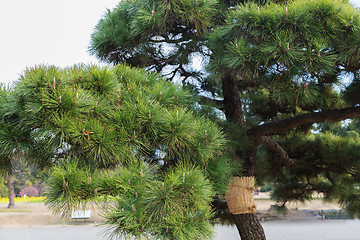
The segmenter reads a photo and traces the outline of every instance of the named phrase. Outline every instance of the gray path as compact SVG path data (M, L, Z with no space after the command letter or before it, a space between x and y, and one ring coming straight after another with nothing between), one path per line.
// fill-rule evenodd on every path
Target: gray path
M318 221L290 222L268 222L263 224L268 240L360 240L360 220L328 221ZM101 233L101 228L92 226L55 226L57 227L52 227L8 229L0 229L0 239L15 240L83 240L99 240L103 239ZM217 226L216 230L217 234L215 240L239 240L238 234L236 228L224 226Z
M313 221L282 222L267 222L262 224L263 226L268 240L360 240L360 220L335 220L327 221L315 220ZM239 240L237 229L233 227L219 226L217 228L217 235L216 240Z

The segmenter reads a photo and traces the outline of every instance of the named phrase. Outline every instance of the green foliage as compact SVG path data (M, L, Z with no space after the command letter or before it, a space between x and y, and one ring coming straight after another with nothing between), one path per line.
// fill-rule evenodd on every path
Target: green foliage
M95 201L109 201L104 213L111 237L123 235L164 239L197 239L210 238L212 233L210 221L212 214L211 201L216 194L224 194L229 177L236 170L234 162L225 152L227 141L221 129L207 118L196 116L191 108L196 105L197 98L192 97L189 92L171 83L165 81L155 74L148 74L143 70L135 69L122 65L104 68L80 65L64 69L49 66L40 66L29 69L22 75L14 90L17 102L22 110L21 115L24 123L31 129L32 148L41 149L41 153L45 153L42 159L50 165L54 164L49 177L46 204L55 213L67 216L74 210L84 208Z
M236 80L247 125L241 128L236 124L223 123L229 137L232 141L228 143L240 156L248 156L253 143L247 131L253 127L275 121L295 117L301 114L344 108L358 105L358 73L360 14L346 1L308 1L247 1L231 9L226 17L224 9L236 5L237 1L219 1L218 15L209 14L209 21L199 15L194 14L195 8L192 1L172 2L165 2L161 5L157 2L122 2L99 22L92 37L91 52L103 60L113 62L126 62L138 66L147 66L165 75L164 66L189 67L190 56L195 53L204 60L210 55L210 70L213 74L206 79L201 73L198 78L201 87L214 93L219 91L220 80L224 72L231 72L230 76ZM272 140L280 142L290 157L304 161L305 166L293 167L286 164L271 150L265 147L259 148L257 161L259 178L278 181L279 185L275 193L280 201L310 198L315 188L309 187L308 179L322 192L330 192L333 187L329 180L329 175L351 168L351 163L340 159L336 154L345 153L338 147L347 145L346 150L357 149L356 145L349 142L350 136L343 139L334 138L324 135L305 137L301 134L309 134L314 127L308 124L291 131L289 136L280 134ZM154 138L157 142L167 141L168 148L161 146L161 150L167 153L164 160L170 162L169 158L180 154L182 158L188 159L196 148L196 162L203 165L206 158L216 158L216 154L191 144L194 140L193 121L188 110L176 108L166 113L167 130L160 137ZM155 120L147 121L147 116L154 112L146 105L142 105L142 125L155 136L159 136ZM213 28L207 42L198 30L182 10L182 8L203 22L203 26ZM199 113L204 113L213 120L219 117L212 110L216 107L208 102L209 106L196 107ZM189 132L182 128L175 113L183 114L188 120ZM222 161L214 161L205 164L207 170L215 176L216 169ZM207 127L196 133L198 137L205 136L209 131ZM163 101L164 90L159 90L154 98ZM343 86L345 73L351 78L351 83ZM178 33L180 25L189 32ZM197 30L199 37L189 33L193 29ZM172 80L176 74L175 70L169 74ZM187 79L186 74L179 74L178 77ZM201 50L204 45L212 52ZM230 158L242 161L237 155ZM203 8L196 5L198 11ZM163 43L168 44L166 50ZM115 39L110 43L105 41ZM339 146L334 143L340 141Z
M357 184L357 175L360 168L359 162L360 154L358 142L359 142L359 135L350 134L343 136L336 136L330 133L325 133L309 136L293 135L283 138L279 141L293 159L299 161L297 165L293 165L289 168L287 163L273 153L268 155L263 155L267 163L259 166L262 170L267 179L275 179L274 186L273 198L279 202L294 201L303 201L311 199L314 193L322 193L326 199L339 199L341 203L351 205L358 204L358 200L349 197L352 193L356 194ZM350 207L349 210L355 210Z
M173 80L179 78L192 89L199 89L193 82L203 77L204 73L195 69L192 65L195 57L201 57L206 58L208 53L208 49L204 48L203 44L205 40L204 35L209 32L217 21L218 5L216 0L205 1L201 0L163 1L157 0L145 1L121 1L112 11L108 10L103 17L98 23L91 37L89 52L102 61L116 64L125 63L135 67L147 67L148 70L153 71L160 72L165 78Z
M241 163L246 162L245 167L255 167L253 156L257 150L256 169L259 182L274 182L274 198L281 202L311 199L314 192L323 193L326 198L336 198L353 210L358 207L356 199L359 174L358 157L358 132L356 126L351 133L343 128L339 130L329 129L325 125L313 126L311 116L330 110L359 106L359 42L360 18L359 11L350 5L348 1L335 1L327 0L279 1L240 1L245 3L235 6L239 1L219 1L217 16L209 14L211 21L198 17L207 29L211 29L211 34L205 35L179 10L183 7L195 17L194 9L187 8L190 1L162 3L167 9L160 7L157 2L138 3L122 2L100 21L92 37L91 52L102 60L115 63L126 62L136 66L147 66L149 70L156 70L170 79L196 79L193 89L209 91L217 97L215 101L203 101L207 106L192 105L196 111L224 125L230 140L228 144L235 154L217 157L217 151L209 152L193 142L210 144L204 137L210 131L208 126L194 135L194 120L184 121L189 127L189 132L180 126L181 115L190 120L192 113L185 108L174 108L162 115L167 119L166 131L158 132L157 124L146 120L153 112L148 105L141 105L141 124L158 137L157 142L167 141L168 148L161 146L159 150L166 152L165 165L171 163L177 155L203 166L209 179L215 176L224 177L222 165L228 157ZM219 118L214 109L232 109L237 104L241 107L244 114L245 123L228 114L226 124L223 115ZM190 60L194 55L210 64L207 69L211 75L193 69ZM251 136L255 129L265 129L270 122L274 130L268 130L270 136L261 136L261 131ZM232 96L221 96L221 85L225 88L236 88ZM162 100L163 89L158 91L154 99ZM315 121L333 121L334 116ZM176 24L168 24L169 15ZM285 133L280 126L283 122L287 129ZM115 39L120 41L108 43L106 39ZM231 162L227 167L239 168ZM206 162L206 158L219 159ZM316 132L320 127L322 134ZM156 108L155 112L162 111Z
M144 65L148 65L147 61L151 61L152 54L156 54L157 48L155 40L153 44L147 40L155 36L161 36L163 32L174 31L181 26L185 26L190 29L193 29L198 33L206 32L213 23L216 1L200 1L196 0L176 1L140 1L134 2L126 1L122 2L113 10L106 13L104 17L100 20L92 37L90 52L97 56L102 60L119 63L120 62L125 62L139 66Z
M356 104L357 95L355 94L358 64L355 60L359 50L358 33L360 26L360 16L357 10L350 5L340 1L335 3L328 0L319 1L296 1L285 4L268 4L264 6L249 3L242 5L230 12L225 26L217 28L210 37L209 47L213 50L214 54L210 68L218 75L228 68L238 80L242 90L250 92L245 96L248 100L250 116L257 116L266 121L272 120L282 114L295 114L302 111L313 111L323 109L333 109ZM344 73L350 73L354 76L354 80L346 92L346 103L334 86L342 84ZM266 102L265 106L261 103Z
M47 204L49 208L53 210L53 212L57 214L61 213L65 216L69 216L74 209L83 208L81 207L86 206L87 201L85 200L91 199L94 193L94 188L91 187L92 180L91 175L89 168L86 168L79 170L77 166L78 164L76 160L72 159L72 161L65 162L59 167L52 169L51 174L48 180L48 185L52 187L47 191L45 203Z
M215 125L208 120L196 118L192 112L188 110L193 101L189 93L172 84L160 81L156 75L147 75L141 70L133 70L133 77L128 67L118 66L113 70L97 69L93 66L88 67L78 67L55 71L53 67L41 67L28 70L16 88L19 98L29 97L24 105L25 118L30 125L36 122L39 128L34 135L41 139L48 136L51 130L50 140L61 147L63 142L66 142L76 149L81 148L81 153L74 151L75 156L91 162L100 166L110 166L115 163L121 163L123 159L134 154L132 148L136 148L139 153L147 156L153 154L160 147L166 154L164 161L169 162L179 158L191 160L195 163L205 165L208 159L213 159L219 155L225 143L223 135ZM108 81L107 85L114 86L105 91L97 86L99 79ZM61 82L57 82L53 75L57 75ZM33 105L41 106L35 112ZM44 100L45 97L54 99L52 101ZM44 84L42 88L32 86Z
M210 184L202 175L201 171L182 167L178 167L168 173L162 178L153 179L152 182L129 181L124 181L124 184L130 185L131 190L128 197L122 197L117 200L113 209L109 209L112 213L108 215L107 221L115 227L113 234L122 234L126 233L129 226L135 226L133 235L137 236L142 235L146 235L151 238L166 239L196 239L209 238L212 233L212 228L210 224L202 221L211 217L211 209L208 203L211 199L212 193ZM140 177L147 175L144 173L140 175L138 170L131 174ZM150 176L156 176L154 172ZM145 230L151 225L150 229Z
M213 52L209 68L215 78L219 78L230 72L231 78L236 79L246 120L246 125L250 128L277 122L286 125L302 114L358 106L359 102L358 92L359 88L358 80L359 64L357 60L360 47L359 42L360 18L359 11L346 1L337 1L322 0L318 1L286 1L282 4L272 3L261 6L254 3L242 4L230 11L224 26L218 26L209 37L208 46ZM358 205L356 198L359 175L359 141L358 126L353 123L342 123L322 123L317 128L308 123L287 132L275 131L268 136L269 141L258 148L256 162L258 182L274 182L273 198L280 202L310 200L314 193L322 193L328 199L340 199L341 203L356 214ZM240 153L245 154L250 151L243 147ZM245 142L235 148L241 149ZM322 121L331 121L329 118Z
M339 202L347 211L349 213L354 217L359 217L360 215L359 206L360 208L360 203L359 198L360 194L359 189L359 184L354 182L351 178L351 175L346 175L348 176L344 176L342 180L337 183L336 194L338 194L339 198Z
M7 184L6 186L5 180L4 178L0 178L0 197L5 198L3 197L8 197L8 193L9 195L8 191Z
M193 167L177 166L161 175L156 166L145 163L132 163L125 167L117 168L113 170L91 172L88 167L81 167L78 162L73 159L53 168L49 181L50 188L45 201L48 207L56 213L62 213L65 217L74 210L84 208L94 201L100 200L99 204L103 206L108 234L112 238L123 236L145 237L153 239L209 239L212 234L212 226L208 221L212 214L210 203L214 194L211 184L204 176L202 171ZM99 196L106 197L99 200Z
M0 157L0 174L3 176L11 174L14 168L15 162L18 163L22 156L25 150L30 146L30 142L29 138L31 130L25 127L19 115L19 108L13 105L14 98L13 93L10 89L3 88L1 85L0 88L0 112L2 112L0 119L0 150L1 148Z
M242 4L230 10L225 19L224 10L238 1L221 2L193 0L156 1L122 1L113 11L108 11L98 24L92 36L90 52L103 61L141 66L160 72L169 79L179 78L196 89L203 88L215 94L228 79L223 78L225 72L240 91L234 94L240 97L246 123L244 127L233 123L224 123L214 111L215 105L199 106L199 98L195 99L188 92L162 80L157 75L123 66L100 68L93 66L76 66L66 69L40 66L26 71L15 88L15 99L4 105L0 96L0 111L8 110L2 123L8 135L2 134L12 148L25 125L31 129L24 136L30 136L33 142L27 145L42 151L33 156L43 155L41 164L57 164L50 179L51 189L48 194L48 204L55 212L67 215L72 211L100 198L108 200L106 216L111 238L122 235L164 239L199 239L211 237L211 228L208 221L211 216L210 201L215 194L223 194L228 177L239 169L238 163L254 155L260 140L249 136L253 127L285 119L289 120L302 114L355 106L359 105L358 88L360 14L346 1L278 1ZM305 124L286 133L273 132L274 136L269 138L280 145L261 146L257 152L257 172L259 181L274 181L274 198L281 202L310 199L314 192L323 193L327 199L336 198L358 215L359 136L357 132L346 132L311 134L311 124ZM210 60L210 70L214 73L205 80L207 74L192 67L194 57ZM218 126L208 119L216 119L223 124L231 141L226 141ZM343 86L345 73L353 81ZM12 163L8 153L1 163ZM197 117L196 112L205 112L207 116L202 118ZM22 121L14 123L8 119L17 119L19 113Z

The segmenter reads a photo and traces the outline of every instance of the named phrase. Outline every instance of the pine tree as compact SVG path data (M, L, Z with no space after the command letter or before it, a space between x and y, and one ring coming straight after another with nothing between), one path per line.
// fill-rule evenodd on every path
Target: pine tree
M199 30L189 22L181 22L178 17L184 12L177 12L175 6L182 6L182 0L165 9L172 10L172 15L161 15L166 5L161 2L123 2L100 21L92 37L91 52L101 59L111 62L126 62L138 66L153 67L164 74L166 69L179 70L191 68L191 57L198 51L202 54L203 58L210 63L210 70L213 74L205 78L206 74L191 74L200 82L195 84L195 88L209 91L224 100L211 101L224 112L228 121L227 130L235 142L237 159L243 163L242 174L246 176L257 175L259 179L266 177L270 181L278 180L274 197L280 201L308 199L313 192L322 192L328 197L336 198L348 206L356 206L357 167L356 155L349 155L356 159L344 161L341 168L339 164L341 154L335 156L325 152L326 147L341 140L328 134L320 134L313 136L311 129L316 123L335 122L359 117L358 99L359 53L359 13L346 1L333 2L326 0L318 1L274 1L274 3L244 4L234 7L237 2L220 2L217 6L218 12L210 12L206 15L214 17L210 21L198 15L198 20L204 23ZM249 223L258 221L254 215L234 215L242 239L266 239L260 227L256 229ZM191 40L181 38L189 35L182 32L173 33L174 29L192 29ZM140 53L146 62L132 61L134 54ZM197 5L198 1L192 1L191 10L206 11ZM168 50L160 42L171 44L174 40L178 41ZM119 30L126 25L128 35ZM145 13L152 21L143 21ZM178 55L171 55L181 50L188 50ZM175 71L170 74L170 79L177 75ZM171 16L171 20L177 20L170 24L167 16ZM183 79L188 79L186 74L179 75ZM229 15L224 14L231 5ZM358 146L351 144L354 152ZM171 68L171 63L176 63L176 67ZM348 77L348 82L344 82L344 76ZM143 33L138 29L147 29ZM356 189L347 189L353 185ZM325 144L322 148L317 144Z
M211 221L213 214L211 203L214 197L225 193L227 181L236 169L232 160L225 152L227 140L218 126L207 118L197 116L194 110L196 106L196 99L187 91L178 86L163 80L156 74L148 74L143 70L133 69L122 65L106 68L79 65L71 68L61 69L51 66L40 66L26 70L15 87L17 103L23 110L22 120L32 131L32 140L40 142L38 146L47 146L42 151L47 153L49 164L53 164L50 173L46 204L53 212L68 216L75 210L82 209L95 202L102 206L110 237L124 236L142 237L154 239L210 239L213 232Z
M337 199L346 206L353 206L357 203L348 186L357 186L358 176L358 146L354 137L335 137L330 134L316 134L312 129L315 123L335 122L360 116L355 92L357 88L359 47L359 12L346 2L320 1L298 1L284 5L272 4L263 7L253 4L243 5L230 13L225 26L217 29L212 36L212 49L214 53L213 70L222 77L223 85L227 82L235 82L242 100L230 100L246 110L244 120L236 121L248 128L247 134L252 140L253 150L258 152L258 162L250 155L244 157L244 164L248 175L256 174L256 163L264 178L275 182L274 198L280 202L310 199L314 192L323 193L326 198ZM350 74L349 84L344 84L345 74ZM235 113L233 119L239 119ZM350 207L354 214L355 207ZM349 153L346 157L345 152Z

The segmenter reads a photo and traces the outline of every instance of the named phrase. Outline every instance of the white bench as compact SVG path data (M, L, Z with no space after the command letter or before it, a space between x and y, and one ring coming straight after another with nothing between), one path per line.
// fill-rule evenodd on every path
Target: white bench
M76 211L72 212L71 217L73 219L90 219L91 215L91 211L87 210L82 210L80 211Z

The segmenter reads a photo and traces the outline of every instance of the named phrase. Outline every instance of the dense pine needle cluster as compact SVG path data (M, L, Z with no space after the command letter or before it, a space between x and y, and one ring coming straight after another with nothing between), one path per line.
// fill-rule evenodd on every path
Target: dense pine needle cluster
M47 193L46 204L54 212L68 217L75 209L82 209L98 202L103 208L110 237L129 236L165 239L209 239L212 234L211 216L213 216L211 202L215 194L225 193L227 180L235 170L233 164L224 152L227 142L220 128L207 118L198 116L191 109L196 106L196 99L181 87L165 81L155 74L148 74L143 70L133 69L123 65L105 68L79 65L70 68L62 69L52 66L39 66L27 69L16 84L13 91L14 103L21 108L20 116L23 126L27 126L33 147L41 150L45 165L52 166L49 175L49 189Z
M269 4L262 7L255 4L245 4L230 13L225 26L219 27L211 37L211 47L215 53L213 68L218 75L225 69L230 69L240 81L240 88L248 93L250 99L249 104L249 114L267 121L272 120L281 113L293 114L322 109L333 109L347 106L339 92L334 89L340 84L344 84L341 80L346 73L354 74L354 80L352 84L357 84L359 64L359 44L360 16L358 11L348 4L332 1L323 0L319 1L297 1L287 4ZM357 98L352 87L346 90L346 101L353 101Z
M198 0L166 1L158 0L130 1L121 1L115 9L107 11L96 27L91 37L89 52L102 61L119 64L120 63L126 63L132 66L141 67L146 67L150 70L162 72L164 78L174 80L179 78L194 88L193 81L200 78L204 74L198 72L192 65L195 57L200 55L205 57L209 50L202 46L205 40L204 33L209 32L216 22L216 16L218 4L216 0Z

